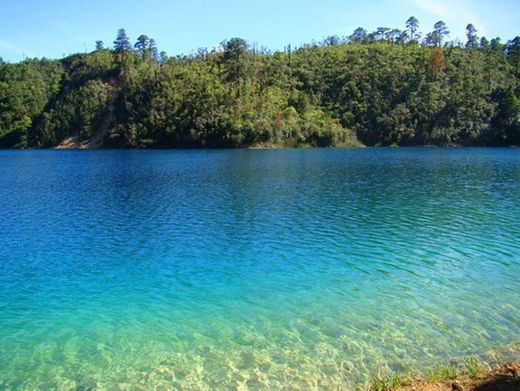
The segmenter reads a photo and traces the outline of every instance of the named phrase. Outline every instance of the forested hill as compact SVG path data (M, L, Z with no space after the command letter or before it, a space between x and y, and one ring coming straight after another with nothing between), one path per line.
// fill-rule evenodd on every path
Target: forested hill
M133 46L121 28L112 49L106 49L98 40L95 51L87 54L75 54L60 60L30 59L14 64L0 63L0 148L55 147L236 147L258 145L316 146L365 144L372 145L520 145L520 37L502 44L499 39L479 39L473 26L468 25L468 41L463 43L445 42L446 26L441 22L421 41L415 18L409 18L406 31L381 28L371 34L359 28L348 38L329 37L321 43L275 52L259 50L238 37L222 43L221 47L187 56L169 57L163 52L159 54L154 41L142 34Z

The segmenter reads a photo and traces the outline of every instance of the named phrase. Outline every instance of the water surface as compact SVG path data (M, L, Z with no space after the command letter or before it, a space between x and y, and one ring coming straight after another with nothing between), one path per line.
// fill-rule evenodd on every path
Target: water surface
M381 149L329 150L224 151L0 151L0 389L194 389L298 389L347 387L381 370L423 370L429 366L474 356L490 362L500 358L519 358L520 312L520 149Z

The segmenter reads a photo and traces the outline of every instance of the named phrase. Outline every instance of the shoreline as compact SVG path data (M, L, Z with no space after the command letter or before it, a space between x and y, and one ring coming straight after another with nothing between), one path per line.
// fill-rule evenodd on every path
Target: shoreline
M408 373L392 373L388 375L375 377L363 384L358 384L353 390L358 391L515 391L520 390L520 362L506 362L489 366L479 361L471 359L463 362L463 368L459 368L453 364L432 368L424 375L416 375Z
M98 147L62 147L58 146L52 147L7 148L0 147L0 151L90 151L92 150L97 151L101 150L112 151L172 151L182 150L189 151L207 151L230 150L250 150L254 151L261 150L325 150L329 149L344 150L375 149L518 149L520 146L512 145L503 146L491 145L447 145L443 146L439 145L417 145L395 146L390 145L380 146L382 145L374 146L361 145L355 146L328 146L324 147L318 146L303 146L274 145L264 146L253 145L251 146L229 147L204 147L200 146L194 147Z

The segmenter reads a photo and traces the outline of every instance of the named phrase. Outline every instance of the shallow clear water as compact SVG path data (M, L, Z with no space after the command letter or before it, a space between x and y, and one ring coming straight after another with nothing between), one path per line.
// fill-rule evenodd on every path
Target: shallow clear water
M46 151L0 152L0 389L184 389L282 388L301 389L346 387L379 370L421 369L474 355L490 362L501 357L520 358L520 149L361 149L355 150L197 151Z

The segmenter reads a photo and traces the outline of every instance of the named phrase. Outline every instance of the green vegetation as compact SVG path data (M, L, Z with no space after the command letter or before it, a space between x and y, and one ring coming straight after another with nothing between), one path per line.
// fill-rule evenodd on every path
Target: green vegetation
M107 49L101 40L96 42L96 50L87 54L75 54L60 60L30 59L14 64L0 63L0 148L52 147L73 136L78 145L96 147L238 147L256 145L310 146L353 146L360 142L367 145L520 145L520 36L504 44L498 39L479 38L472 23L467 26L467 43L447 42L448 29L441 20L422 40L418 20L413 17L407 20L405 30L382 28L370 33L360 27L348 38L328 37L323 42L277 52L259 50L240 38L230 39L214 50L200 49L193 55L170 57L159 51L154 40L142 34L133 46L124 29L119 30L112 49Z
M457 377L457 368L451 365L441 366L435 368L428 372L426 377L428 381L433 382L442 382L454 379Z
M399 373L394 372L387 376L373 378L368 388L368 389L372 391L389 391L395 389L399 387L408 386L411 384L411 377L409 374Z
M518 375L520 367L517 363L512 362L504 363L495 367L493 370L487 369L477 359L469 358L464 361L464 371L459 371L456 369L462 365L452 365L436 367L427 373L425 377L421 375L413 375L410 373L397 373L393 372L384 376L378 376L362 384L358 384L353 388L357 391L375 391L412 390L416 391L421 390L446 389L459 390L468 390L487 389L514 390L518 389L519 381Z
M474 358L469 358L464 361L464 366L467 374L471 379L475 379L477 378L479 373L482 371L482 367L478 360Z

